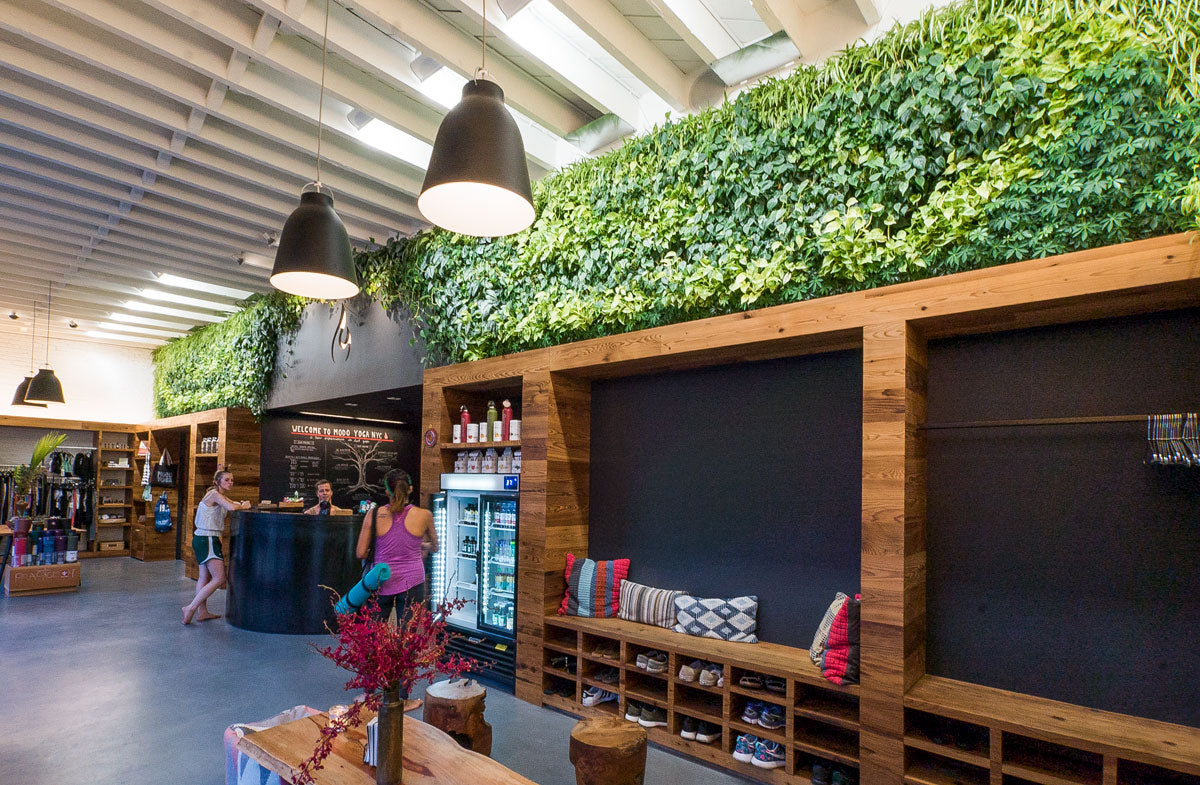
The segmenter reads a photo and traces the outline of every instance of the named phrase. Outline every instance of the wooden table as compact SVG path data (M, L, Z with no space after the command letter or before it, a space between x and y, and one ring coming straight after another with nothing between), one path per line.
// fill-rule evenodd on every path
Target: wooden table
M404 716L404 785L537 785L487 757L463 748L447 734L413 717ZM325 712L245 736L238 743L238 750L287 781L294 781L300 763L310 756L328 719ZM313 779L319 785L375 785L374 767L362 763L366 734L364 725L349 731L335 740L332 752Z

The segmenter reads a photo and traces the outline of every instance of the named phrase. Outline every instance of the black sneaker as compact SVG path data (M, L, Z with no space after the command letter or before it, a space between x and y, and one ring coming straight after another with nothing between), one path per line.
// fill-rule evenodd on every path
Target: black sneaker
M720 737L722 732L719 726L703 721L699 722L695 738L695 740L702 743L711 743L717 741Z
M641 726L646 727L665 727L667 724L665 711L658 707L646 705L642 707L638 721Z
M831 785L831 767L829 762L824 760L814 760L812 768L812 772L811 781L812 785Z
M681 737L688 740L695 740L697 737L697 732L698 724L696 720L690 717L685 716L682 721L682 728L680 734Z

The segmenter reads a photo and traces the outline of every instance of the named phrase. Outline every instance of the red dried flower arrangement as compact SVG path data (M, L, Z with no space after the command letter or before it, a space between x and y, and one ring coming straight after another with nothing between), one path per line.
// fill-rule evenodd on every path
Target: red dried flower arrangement
M297 785L311 784L313 773L321 768L331 751L334 739L348 729L363 724L363 711L378 711L386 691L400 688L409 693L419 681L432 681L440 675L456 678L479 666L474 659L446 652L447 643L455 636L446 629L445 618L467 603L460 599L443 602L431 610L422 603L414 603L406 610L404 623L398 627L377 619L378 605L373 597L363 607L353 612L336 614L338 646L314 647L319 653L355 675L344 685L347 690L364 690L365 694L353 702L341 717L331 719L321 732L321 738L312 756L301 764L296 781Z

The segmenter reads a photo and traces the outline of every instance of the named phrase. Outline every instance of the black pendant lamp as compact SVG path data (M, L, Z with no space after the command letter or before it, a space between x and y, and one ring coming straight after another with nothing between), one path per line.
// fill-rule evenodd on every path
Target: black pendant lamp
M332 192L320 181L321 145L323 129L323 103L330 0L327 0L324 38L322 48L322 76L319 105L316 180L308 184L302 192L299 206L290 214L281 231L270 283L276 288L287 293L315 299L341 299L355 296L359 290L350 241L344 224L333 208Z
M16 389L11 405L16 406L26 406L43 408L47 408L47 404L41 403L34 403L26 401L26 396L30 384L34 377L34 363L36 339L36 301L33 308L33 323L31 329L31 351L30 374L20 383Z
M445 116L438 130L417 207L423 216L438 227L462 234L484 237L504 236L522 231L531 225L536 218L522 137L515 121L505 106L503 90L486 76L486 5L485 1L483 25L483 63L473 79L463 86L461 102Z
M46 359L45 364L29 382L25 395L25 402L33 404L65 403L61 382L57 378L49 363L50 326L51 316L51 290L52 284L48 284Z

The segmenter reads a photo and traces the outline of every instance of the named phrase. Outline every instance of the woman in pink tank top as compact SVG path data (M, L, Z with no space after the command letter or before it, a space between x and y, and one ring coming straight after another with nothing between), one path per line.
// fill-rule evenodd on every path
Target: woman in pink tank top
M414 602L423 602L425 598L425 573L423 561L424 554L438 551L437 535L430 511L407 503L411 490L411 478L403 470L393 470L385 479L390 501L388 505L375 508L366 516L356 548L358 559L367 558L371 550L372 532L374 528L374 563L387 563L391 569L391 576L380 588L377 595L381 618L388 619L394 607L397 612L397 623L402 625L407 608Z

